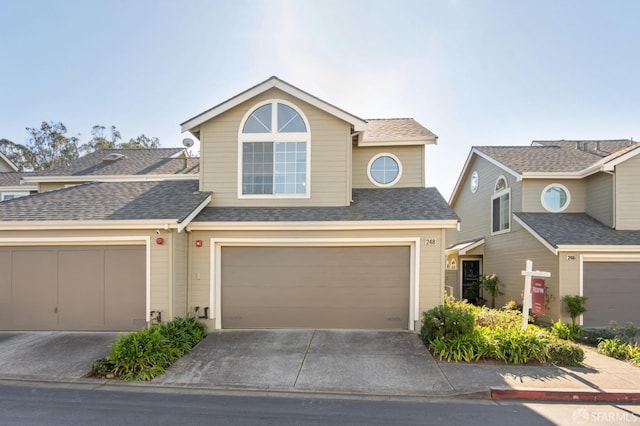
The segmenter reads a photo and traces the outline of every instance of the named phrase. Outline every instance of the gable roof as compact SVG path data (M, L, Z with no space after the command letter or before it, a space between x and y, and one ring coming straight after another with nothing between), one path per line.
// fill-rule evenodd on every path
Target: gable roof
M463 179L474 156L483 158L520 180L524 178L557 178L581 178L602 170L612 170L615 165L633 156L640 154L640 144L631 140L621 139L617 140L583 140L533 141L530 146L478 146L472 147L450 198L450 204L454 204L461 187Z
M33 184L24 183L23 178L34 174L31 172L0 172L0 191L4 190L15 191L23 190L24 191L37 190L37 185Z
M18 169L16 165L8 158L1 152L0 153L0 161L3 161L8 167L14 171L17 171Z
M438 137L428 129L412 118L393 118L389 119L367 119L367 127L363 135L362 142L358 145L365 146L375 146L379 144L387 145L389 142L399 144L435 144Z
M34 223L40 222L49 227L86 227L94 226L98 228L109 227L109 222L113 222L115 227L122 226L123 222L143 222L132 227L156 228L163 225L180 230L210 201L211 193L198 191L198 180L188 180L168 181L154 182L100 182L83 184L68 188L36 194L28 197L17 198L0 203L0 229L13 228L26 225L30 230L35 227Z
M457 225L458 217L435 188L387 188L383 189L353 189L353 201L350 206L338 207L207 207L196 217L192 225L204 222L227 223L250 222L272 223L283 222L356 222L360 223L368 221L428 221L451 222L449 228Z
M67 164L48 170L38 172L26 177L24 181L33 181L37 182L54 180L59 181L61 177L72 177L76 179L62 179L70 181L85 181L89 178L94 181L96 177L149 176L180 176L195 178L199 172L199 158L184 158L184 148L155 148L153 149L110 149L98 150L72 161Z
M614 250L621 251L626 247L640 250L640 230L616 230L607 226L585 213L526 213L518 212L513 214L519 223L553 252L571 250L578 246L597 246L600 251L605 247L609 247ZM578 249L584 251L586 247L581 247Z
M182 132L189 131L197 136L199 132L198 128L203 123L272 88L276 88L285 92L349 123L353 126L355 131L364 131L366 128L366 121L333 105L314 96L274 76L268 79L197 115L181 123Z

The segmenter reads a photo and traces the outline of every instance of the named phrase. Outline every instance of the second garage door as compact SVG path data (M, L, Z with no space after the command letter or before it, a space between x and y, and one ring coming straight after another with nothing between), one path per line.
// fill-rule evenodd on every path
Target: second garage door
M42 246L38 247L0 247L0 330L89 330L93 331L110 330L134 330L146 326L146 269L145 246Z
M589 327L606 327L611 320L617 321L620 325L630 321L636 324L640 324L640 311L637 304L640 299L640 262L585 262L583 266L583 295L589 298L586 303L587 310L583 317L583 325Z
M374 329L408 329L410 289L410 250L409 246L351 247L230 247L221 248L222 312L222 328L335 328Z

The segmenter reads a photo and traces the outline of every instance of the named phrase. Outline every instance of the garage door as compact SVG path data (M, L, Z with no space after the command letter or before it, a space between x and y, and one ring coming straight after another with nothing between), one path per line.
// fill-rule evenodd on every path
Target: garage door
M410 248L406 246L387 247L223 247L221 251L222 308L222 328L313 328L408 329L410 286Z
M637 305L640 300L640 262L585 262L583 266L583 294L588 297L586 305L587 311L582 318L584 326L599 327L607 326L610 321L614 320L621 324L630 321L640 326L640 310Z
M145 246L82 246L64 247L44 246L40 247L0 247L0 330L134 330L145 326L146 288Z

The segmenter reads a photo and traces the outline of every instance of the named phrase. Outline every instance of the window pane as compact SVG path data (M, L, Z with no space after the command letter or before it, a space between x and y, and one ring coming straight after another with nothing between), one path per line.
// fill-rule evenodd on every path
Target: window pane
M254 142L252 143L243 143L243 151L242 194L273 194L273 144L269 142Z
M548 189L545 193L544 200L546 207L552 210L559 210L563 208L567 202L567 194L562 188L558 187L553 187Z
M271 132L272 110L272 104L266 104L256 109L249 117L245 123L243 129L243 133L267 133Z
M274 166L274 174L276 183L275 194L306 194L306 143L292 142L275 142L275 150L276 162ZM299 159L304 157L304 161Z
M393 182L397 177L399 173L399 167L396 161L392 158L388 156L381 156L375 160L372 164L370 169L370 173L373 179L380 184L387 184Z
M277 111L278 117L278 132L306 132L306 127L302 119L298 113L292 108L286 105L279 103Z
M510 228L510 216L509 195L508 193L498 197L494 198L492 201L492 232L496 232L508 229Z
M498 192L507 188L507 184L505 179L504 178L500 178L497 182L495 188L495 192Z
M497 233L500 229L500 198L496 198L492 200L492 231Z

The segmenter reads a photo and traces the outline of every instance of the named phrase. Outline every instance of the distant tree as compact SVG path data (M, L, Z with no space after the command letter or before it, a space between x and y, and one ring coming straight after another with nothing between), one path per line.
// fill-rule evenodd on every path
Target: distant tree
M143 134L135 138L131 138L128 142L119 144L117 148L130 149L149 149L158 148L160 145L159 139L156 137L148 137Z
M11 161L15 164L19 171L31 170L34 159L30 150L24 146L4 138L0 140L0 151Z
M105 135L106 127L101 125L94 125L91 131L92 139L85 144L81 145L80 150L84 153L92 152L99 149L110 149L117 148L118 141L121 139L121 134L113 124L110 128L110 136Z
M70 160L76 159L79 156L78 137L74 136L66 137L67 129L63 123L43 122L39 128L25 128L30 136L25 146L31 153L33 159L30 165L32 170L37 171L51 168L65 164Z

